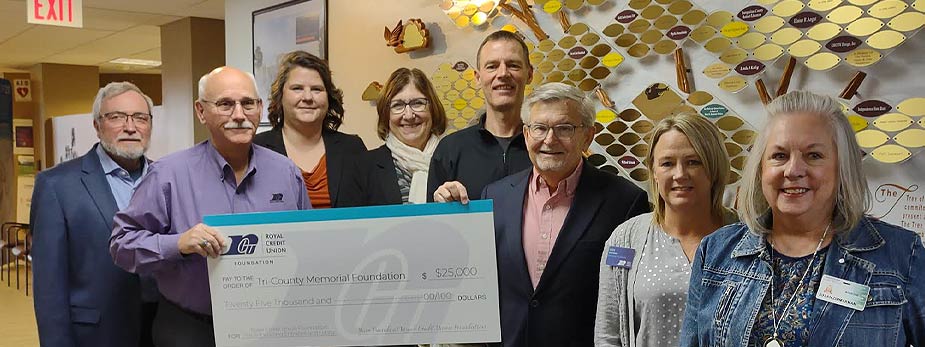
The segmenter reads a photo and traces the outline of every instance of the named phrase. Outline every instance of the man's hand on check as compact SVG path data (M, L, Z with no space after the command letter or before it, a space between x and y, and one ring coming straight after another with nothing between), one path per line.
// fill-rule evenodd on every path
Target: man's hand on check
M466 189L463 184L457 181L446 182L438 187L434 194L434 202L447 202L458 201L464 204L468 204L470 202Z
M222 250L225 246L225 238L220 232L213 228L203 224L199 223L180 235L178 242L178 246L180 253L185 255L194 253L199 254L205 257L218 257L222 252Z

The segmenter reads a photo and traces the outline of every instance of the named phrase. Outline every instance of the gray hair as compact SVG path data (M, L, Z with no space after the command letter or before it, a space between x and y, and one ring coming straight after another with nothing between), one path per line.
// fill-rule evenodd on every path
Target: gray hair
M558 82L554 82L544 84L536 88L525 100L521 114L521 118L525 124L529 122L529 112L533 105L539 102L545 102L565 100L571 100L577 102L582 124L587 127L592 127L595 119L595 109L591 100L586 94L576 87L566 84Z
M102 102L109 99L125 93L131 91L135 92L142 96L146 103L148 108L148 113L151 113L153 108L153 101L136 86L130 82L125 81L121 82L111 82L100 89L95 97L92 109L95 121L99 121L102 117L101 110L101 106Z
M862 152L841 105L831 97L819 95L805 91L793 91L777 98L766 107L768 118L765 128L761 131L748 157L743 176L744 180L738 194L740 220L747 224L752 231L761 234L767 234L772 226L767 222L773 222L766 216L770 208L761 188L761 168L764 151L768 143L768 130L771 124L796 114L807 114L821 117L827 121L833 134L836 147L838 171L837 191L831 227L837 232L850 231L857 225L871 204L867 181L862 169Z
M205 74L199 79L198 84L198 96L197 100L203 100L203 96L207 85L212 76L213 76L225 69L227 67L223 66L214 69L209 72ZM255 77L252 73L245 71L239 70L247 76L252 83L255 91L259 94L259 89Z

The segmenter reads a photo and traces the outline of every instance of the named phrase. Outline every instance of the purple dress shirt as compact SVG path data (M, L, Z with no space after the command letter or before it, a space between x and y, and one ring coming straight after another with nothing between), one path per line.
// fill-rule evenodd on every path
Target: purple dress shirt
M181 255L177 245L180 235L202 221L204 215L311 209L300 171L290 159L260 146L251 145L251 156L245 176L240 185L236 184L235 172L208 140L189 149L169 155L151 164L149 171L137 188L127 208L117 213L114 218L115 224L110 241L110 251L116 265L130 272L153 275L164 298L190 311L212 315L206 259L198 254Z

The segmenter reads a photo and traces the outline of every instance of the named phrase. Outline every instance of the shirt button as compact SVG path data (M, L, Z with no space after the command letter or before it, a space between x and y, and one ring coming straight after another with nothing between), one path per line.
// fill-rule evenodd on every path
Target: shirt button
M550 210L552 208L548 205L547 205L543 208L546 210Z
M538 300L533 300L530 302L530 306L534 308L538 307L540 303L539 302Z
M539 270L537 271L542 271L546 268L545 267L544 265L539 265L537 269Z
M549 235L545 233L543 234L541 234L541 238L544 239L544 240L549 238Z

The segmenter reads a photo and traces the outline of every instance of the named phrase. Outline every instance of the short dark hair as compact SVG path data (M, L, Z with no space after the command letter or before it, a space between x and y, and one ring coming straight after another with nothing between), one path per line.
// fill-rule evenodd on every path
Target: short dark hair
M284 116L282 104L282 95L291 70L295 67L300 67L316 71L320 76L323 82L325 90L328 96L328 111L323 120L323 127L332 130L336 130L342 125L344 116L343 99L343 92L334 85L331 76L331 71L326 61L305 51L294 51L285 55L282 59L275 79L272 85L269 99L268 118L274 128L282 127Z
M499 30L490 34L483 40L478 49L476 63L477 63L476 70L481 67L480 64L480 57L482 48L489 42L498 41L509 41L516 42L521 48L524 62L529 69L533 69L529 59L529 50L523 38L518 34L503 30Z
M381 94L377 101L378 122L377 123L377 133L380 138L385 140L389 130L390 105L391 99L401 91L407 85L412 84L426 97L432 120L431 121L432 126L431 133L435 135L441 135L446 131L447 121L445 110L432 84L427 77L425 73L418 69L399 68L392 73L382 90Z

